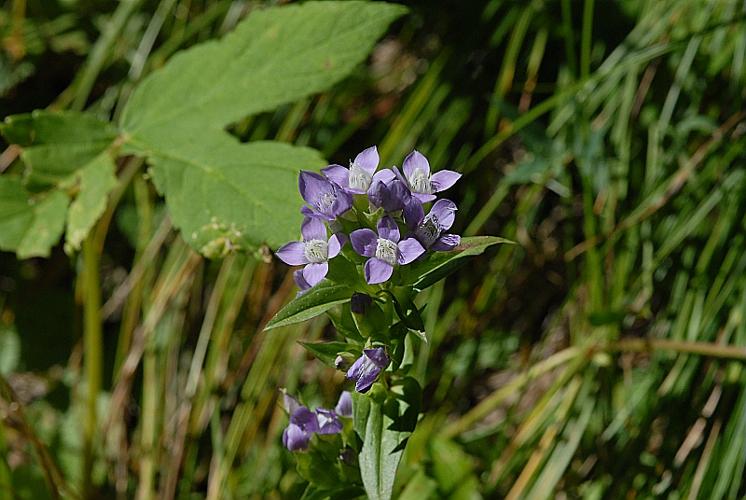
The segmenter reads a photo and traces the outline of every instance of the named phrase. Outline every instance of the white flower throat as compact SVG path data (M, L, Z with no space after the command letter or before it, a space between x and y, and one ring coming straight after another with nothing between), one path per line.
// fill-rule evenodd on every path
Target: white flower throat
M349 188L357 190L366 191L370 186L373 177L366 171L353 162L350 166L349 171Z
M392 241L382 238L378 238L377 245L375 253L375 257L393 266L397 263L398 257L398 245Z
M307 260L311 263L320 263L328 261L328 245L327 241L315 239L304 242L304 254Z
M331 210L333 205L336 200L336 196L332 193L328 192L323 192L325 193L321 193L316 201L316 207L318 211L322 213L326 213Z
M414 170L414 171L408 180L412 191L419 193L426 194L432 194L432 189L429 177L423 170L418 168Z

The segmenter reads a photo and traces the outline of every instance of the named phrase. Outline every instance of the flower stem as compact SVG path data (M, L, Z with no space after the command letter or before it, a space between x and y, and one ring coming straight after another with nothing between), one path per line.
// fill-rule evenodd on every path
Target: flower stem
M92 498L92 473L94 457L94 445L96 432L98 424L97 405L97 399L101 389L102 381L102 333L100 317L101 296L99 285L99 252L96 244L95 231L92 231L85 240L82 248L83 270L82 274L83 280L84 301L83 305L84 313L84 357L87 385L87 395L84 434L83 489L84 498Z

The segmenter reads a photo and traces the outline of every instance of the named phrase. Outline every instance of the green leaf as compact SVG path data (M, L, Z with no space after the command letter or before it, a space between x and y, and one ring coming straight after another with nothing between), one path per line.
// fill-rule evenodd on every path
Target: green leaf
M387 500L391 498L397 468L404 450L404 445L410 433L390 429L395 422L391 417L389 411L384 411L384 405L368 396L355 393L353 397L353 424L356 431L361 436L363 444L359 457L360 471L366 493L371 500Z
M44 257L48 256L52 247L57 243L64 229L66 211L70 200L63 192L56 190L41 195L33 196L25 189L21 180L16 177L2 176L0 180L0 250L15 251L20 259L39 256Z
M298 323L322 314L335 305L344 303L349 301L353 293L351 289L344 285L336 284L328 280L323 281L293 300L282 308L269 322L265 328L266 330Z
M514 244L514 242L503 238L491 236L463 237L460 245L452 251L444 252L432 252L425 259L401 268L401 284L411 284L415 289L422 290L434 284L454 272L466 262L463 258L482 254L488 247L498 244Z
M307 342L298 341L301 345L320 360L328 365L333 366L336 358L340 353L351 352L361 352L355 348L344 342Z
M237 249L255 249L266 243L274 248L296 237L301 220L299 209L302 202L297 192L297 174L302 169L316 169L326 164L314 150L271 143L242 145L223 131L225 126L248 115L268 110L330 87L345 76L364 59L391 21L406 12L403 7L382 3L349 1L345 2L314 2L255 11L223 40L204 43L175 56L161 69L151 74L135 91L124 109L121 124L132 151L149 157L156 186L164 194L174 222L192 246L208 257L218 257Z
M76 198L70 205L67 220L65 249L69 254L71 250L78 250L82 242L106 209L109 192L117 185L117 179L115 173L115 165L108 152L103 152L84 167L77 174L79 181L79 192Z
M28 114L9 116L0 127L0 131L9 143L20 145L23 149L22 158L27 168L27 182L33 186L45 186L57 184L66 180L80 168L93 160L111 145L117 136L117 131L112 125L89 114L73 112L51 112L38 110Z
M161 69L153 73L136 89L123 111L122 125L126 132L141 138L157 138L167 134L181 134L186 130L212 129L217 130L248 115L272 109L280 105L326 89L344 77L365 58L390 23L406 11L403 7L384 3L347 1L343 2L314 2L255 11L232 32L220 40L204 43L176 55Z

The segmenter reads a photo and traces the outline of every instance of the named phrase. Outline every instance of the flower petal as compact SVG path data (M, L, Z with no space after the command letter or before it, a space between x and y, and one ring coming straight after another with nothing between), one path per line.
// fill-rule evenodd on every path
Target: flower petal
M275 255L282 261L289 265L299 265L306 264L308 261L305 256L304 248L305 247L303 242L296 241L288 243L276 251Z
M355 387L358 392L362 393L367 392L378 377L382 369L381 367L371 362L369 362L364 365L359 378L357 379Z
M405 183L405 185L409 186L408 181L406 177L396 166L392 166L391 170L394 174L396 178Z
M352 380L358 380L367 362L367 358L364 356L360 356L352 365L348 370L346 374L346 378Z
M430 168L429 163L425 156L415 150L406 157L402 165L405 176L409 179L417 169L423 171L429 178L430 174Z
M354 250L359 254L368 257L374 257L377 246L377 241L378 237L375 232L368 228L364 228L353 231L350 235L351 243Z
M417 199L413 197L405 207L403 213L404 219L408 227L413 231L424 219L424 209L421 202Z
M452 250L460 244L460 236L453 234L443 234L439 239L435 241L431 247L432 250L439 251L448 251Z
M379 220L377 227L379 237L397 243L400 239L400 232L398 227L396 223L392 218L388 216L384 216Z
M432 194L416 193L412 193L412 197L417 199L422 203L427 203L431 202L437 198L436 196Z
M307 264L303 270L303 276L306 281L310 286L314 286L318 283L325 277L328 272L328 262L322 262L320 263L313 263Z
M335 257L339 254L344 243L344 236L342 233L338 233L331 236L328 241L327 254L327 259L331 259Z
M355 157L354 164L359 167L371 175L373 175L377 168L380 160L376 145L374 145L364 150Z
M281 391L283 395L283 406L285 411L291 416L296 410L302 406L294 397L287 393L287 391L283 388Z
M327 240L327 232L325 224L320 219L316 218L306 217L301 226L301 231L304 241L315 240Z
M440 199L434 203L429 213L430 216L434 216L437 220L438 226L441 231L450 229L455 219L455 213L457 210L457 206L453 201L446 199Z
M299 269L293 272L293 277L296 284L299 288L301 293L311 288L311 285L307 282L303 276L303 269Z
M408 264L416 259L425 252L425 249L417 239L411 237L401 241L398 245L399 251L399 256L398 261L400 265Z
M375 284L382 283L388 280L393 273L393 266L384 261L374 257L367 261L364 267L364 272L366 280L368 284Z
M353 403L350 391L343 391L340 395L337 405L335 407L335 412L339 415L345 417L352 417L352 405Z
M342 424L337 415L334 411L322 408L318 408L316 411L318 426L318 434L327 435L332 434L336 434L342 431Z
M339 186L343 188L349 188L349 170L341 165L333 164L321 170L322 174L329 180L333 182Z
M335 190L335 194L336 198L332 206L331 210L333 218L337 217L348 211L352 206L352 197L350 193L344 191L340 188Z
M384 184L388 184L396 178L396 175L392 169L384 169L376 172L372 177L372 181L371 185L377 182L383 182Z
M431 185L434 192L444 191L454 185L462 176L460 173L449 170L441 170L434 173L430 178Z
M300 406L290 415L290 423L296 425L305 431L310 433L317 432L318 428L318 422L315 413L304 406Z
M301 171L299 177L299 190L301 195L306 202L314 206L322 193L332 193L333 189L332 184L324 177L318 173L307 171Z

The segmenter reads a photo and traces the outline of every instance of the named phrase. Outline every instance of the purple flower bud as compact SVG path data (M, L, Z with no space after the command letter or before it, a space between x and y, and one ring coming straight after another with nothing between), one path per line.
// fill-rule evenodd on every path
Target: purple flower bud
M307 290L322 280L328 272L328 260L337 256L340 252L345 239L335 234L327 238L327 229L323 222L316 218L306 217L301 227L302 240L288 243L280 248L276 254L282 261L290 265L305 265L302 271L294 273L294 278L301 291Z
M283 432L282 439L283 445L290 451L298 451L307 449L311 436L312 435L302 430L298 425L290 424Z
M433 201L436 197L433 193L443 191L454 185L460 178L462 174L448 170L441 170L431 175L430 165L425 156L415 150L406 157L403 164L403 174L394 166L394 172L401 181L406 183L407 187L411 190L412 196L418 199L423 203Z
M347 373L347 378L356 381L355 389L359 392L363 393L368 391L377 378L380 373L389 363L389 359L385 352L384 348L379 347L377 348L365 349L362 356L356 360Z
M424 215L424 210L421 203L414 198L404 211L404 216L407 224L412 231L416 239L426 248L442 251L451 250L460 244L460 236L453 234L442 234L453 225L457 208L456 204L450 200L444 199L436 200L427 216Z
M301 212L308 217L319 218L330 221L335 219L351 208L352 204L352 199L351 195L336 184L323 176L313 172L301 171L299 179L299 190L303 199L309 204L301 209Z
M384 216L379 222L377 227L378 233L366 228L353 231L350 236L353 249L359 254L369 258L365 264L364 271L367 283L372 284L382 283L386 281L392 276L395 265L402 265L410 263L426 251L423 247L415 238L407 238L400 241L400 234L399 229L394 220L388 216Z
M351 393L348 391L343 391L340 396L337 404L335 408L335 412L340 416L345 417L352 417L352 405L353 403Z
M369 295L362 293L356 292L352 295L350 304L351 312L355 314L365 314L370 306L372 305L372 299Z
M385 212L390 213L402 210L409 204L411 197L410 191L405 183L398 179L394 179L389 182L378 181L369 189L368 196L370 202L373 206L383 208Z

